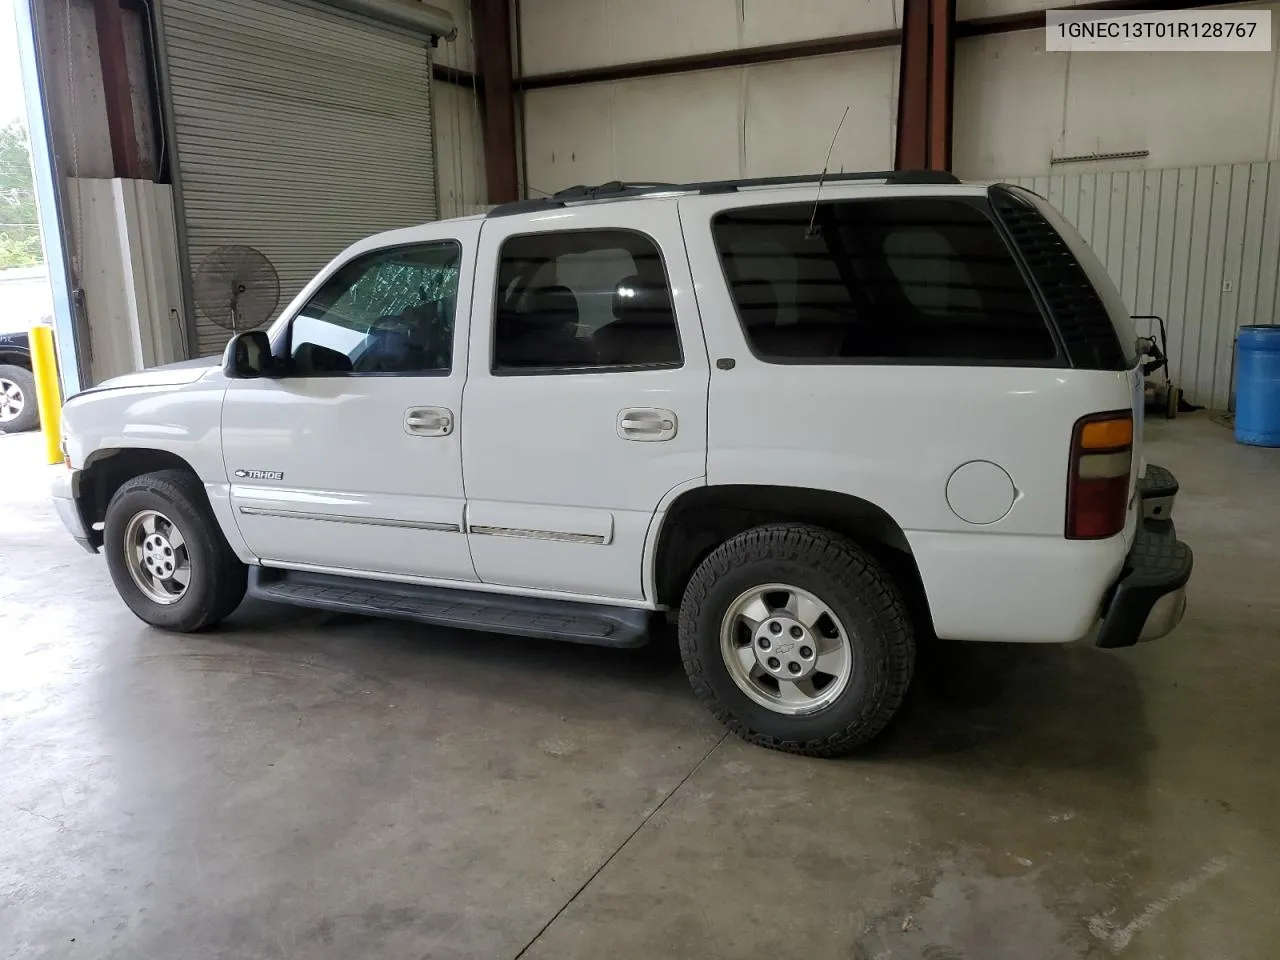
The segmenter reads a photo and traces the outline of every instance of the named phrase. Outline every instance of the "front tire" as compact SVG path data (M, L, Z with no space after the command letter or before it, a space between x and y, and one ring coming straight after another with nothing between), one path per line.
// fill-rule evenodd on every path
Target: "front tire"
M39 418L34 377L30 371L14 365L0 365L0 431L15 433L35 429L39 424Z
M150 625L177 632L192 632L213 625L232 613L242 600L247 588L247 568L236 558L210 510L204 488L195 476L182 470L165 470L138 476L124 483L110 500L105 517L104 545L109 571L119 594L135 615Z
M848 753L878 735L900 708L911 679L916 651L909 610L894 580L876 560L850 540L819 527L777 524L753 528L723 543L706 558L689 581L679 614L679 640L685 668L696 694L726 726L752 744L815 757Z

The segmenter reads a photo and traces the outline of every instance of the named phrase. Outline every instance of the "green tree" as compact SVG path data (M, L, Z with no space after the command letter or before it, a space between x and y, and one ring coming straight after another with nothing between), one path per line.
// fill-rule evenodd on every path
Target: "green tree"
M19 118L0 128L0 269L38 265L44 262L34 187L29 141L24 123Z

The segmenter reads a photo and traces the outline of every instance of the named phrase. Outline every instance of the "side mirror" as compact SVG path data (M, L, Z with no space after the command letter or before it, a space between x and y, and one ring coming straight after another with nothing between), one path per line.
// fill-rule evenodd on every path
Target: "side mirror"
M230 379L246 379L275 376L277 366L271 353L270 341L265 331L253 330L236 335L229 343L224 353L223 362L223 372Z

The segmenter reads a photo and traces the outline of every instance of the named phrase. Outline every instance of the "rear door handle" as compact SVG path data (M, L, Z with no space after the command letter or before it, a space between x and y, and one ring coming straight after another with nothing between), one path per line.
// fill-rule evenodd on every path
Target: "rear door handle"
M671 439L677 434L678 422L676 414L670 410L658 408L628 408L618 414L617 427L618 434L622 439L644 442L666 441Z
M436 437L447 436L452 433L454 420L452 411L441 407L424 407L420 408L411 408L405 412L403 423L405 431L412 436Z

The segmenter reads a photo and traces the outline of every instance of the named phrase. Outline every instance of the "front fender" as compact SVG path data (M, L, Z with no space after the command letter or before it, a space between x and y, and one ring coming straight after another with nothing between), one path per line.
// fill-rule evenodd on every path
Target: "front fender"
M228 382L220 375L212 375L183 386L155 385L86 392L70 399L64 407L62 417L66 453L73 469L83 469L107 451L136 448L158 450L173 454L187 462L204 483L227 483L220 438L221 407Z

